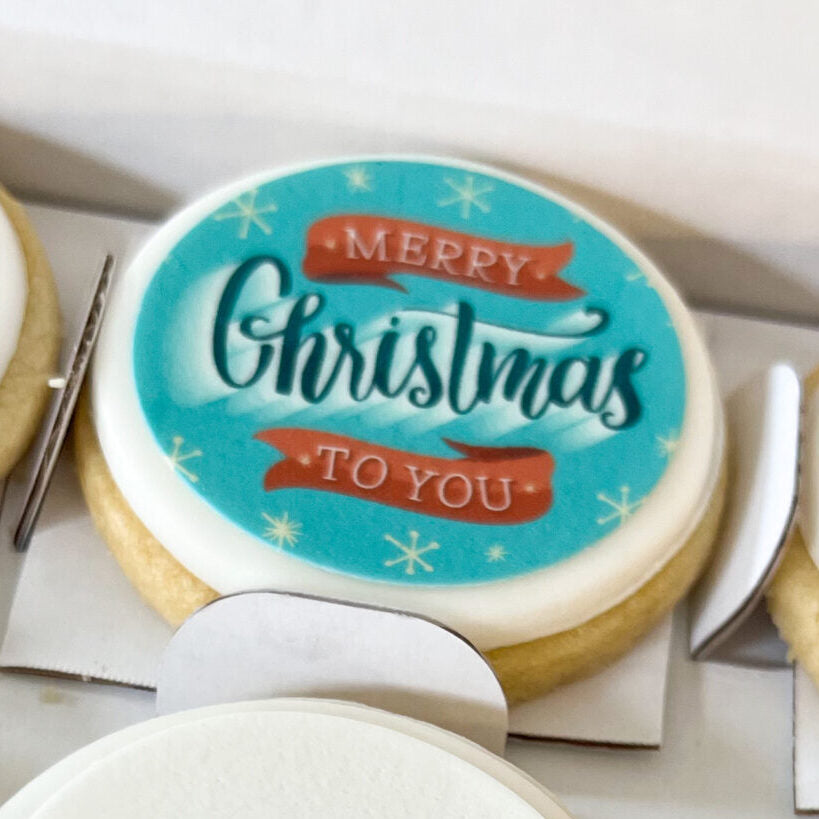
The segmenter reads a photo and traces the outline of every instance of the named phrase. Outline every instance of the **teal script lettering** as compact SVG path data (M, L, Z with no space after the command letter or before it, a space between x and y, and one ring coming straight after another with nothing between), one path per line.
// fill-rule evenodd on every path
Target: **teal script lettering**
M637 344L605 358L596 355L547 357L520 346L499 350L496 342L475 340L476 329L483 327L469 302L459 301L456 315L429 313L436 321L402 332L400 315L393 316L375 346L357 342L355 324L339 321L329 328L320 326L326 298L318 292L300 294L291 304L285 318L275 321L259 312L236 317L240 296L259 270L273 271L278 284L270 299L274 300L292 296L292 276L283 261L271 256L258 256L241 263L231 275L221 294L213 327L211 358L223 383L236 390L248 388L269 377L278 395L298 394L313 405L340 391L350 400L361 403L374 394L393 399L403 397L421 411L445 402L455 415L466 415L479 406L498 401L513 404L524 418L535 421L552 408L581 407L583 411L597 416L605 427L616 432L635 425L641 417L642 407L634 377L648 360L648 352ZM238 322L238 335L255 346L250 369L243 361L241 374L230 365L229 344L231 326ZM596 322L589 330L556 336L561 338L582 337L602 331L609 321L604 310L594 309L587 313ZM440 321L455 321L455 334L441 334ZM530 333L533 343L550 334ZM412 353L398 355L399 346Z

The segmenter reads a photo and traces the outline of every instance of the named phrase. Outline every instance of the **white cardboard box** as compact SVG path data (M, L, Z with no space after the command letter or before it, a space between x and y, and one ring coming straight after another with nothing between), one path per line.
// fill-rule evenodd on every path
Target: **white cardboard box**
M465 24L439 5L414 2L384 31L367 23L377 10L368 1L311 6L342 45L330 58L307 11L284 17L274 8L253 30L251 47L213 51L207 30L244 35L258 6L250 0L232 4L219 25L194 27L189 38L151 42L150 28L167 20L140 16L139 4L118 20L111 5L89 0L69 18L48 2L32 16L20 0L13 0L0 25L0 177L17 189L50 200L98 205L111 212L160 214L206 187L244 171L317 155L376 150L433 150L487 159L544 180L621 226L665 268L694 303L815 324L819 318L819 165L816 152L817 108L809 104L815 85L815 8L806 0L782 10L775 6L671 2L661 10L604 4L522 4L513 26L472 23L485 10L471 3ZM687 659L685 625L678 617L671 663L665 748L656 754L512 744L509 757L560 794L579 817L774 817L791 815L791 672L693 663ZM152 714L151 694L120 688L0 675L0 741L15 752L0 761L0 800L70 749ZM818 350L813 331L716 318L707 322L716 348L729 336L744 350L766 349L774 337L807 366ZM20 558L0 553L0 622L4 617ZM194 13L186 0L171 0L162 7L180 21ZM454 36L424 54L425 31ZM499 72L485 55L511 54ZM208 3L196 7L209 23L218 12ZM416 60L428 66L418 73L410 69ZM299 49L314 49L304 63Z

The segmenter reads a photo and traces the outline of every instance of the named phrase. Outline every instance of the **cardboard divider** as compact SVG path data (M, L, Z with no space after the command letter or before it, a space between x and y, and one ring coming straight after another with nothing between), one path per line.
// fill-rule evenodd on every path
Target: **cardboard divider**
M615 664L588 678L558 689L545 697L516 705L510 711L510 736L517 739L561 742L574 745L597 745L614 748L657 750L662 744L669 655L673 619L670 615L630 652Z
M163 652L157 680L157 710L160 715L207 705L258 699L307 696L357 702L429 722L462 735L500 755L504 753L508 725L506 699L491 666L473 646L456 633L428 619L396 611L284 592L258 591L226 596L200 609L178 629Z
M50 482L66 437L100 328L109 290L114 274L115 258L107 253L101 262L97 276L93 279L93 293L86 313L78 317L82 323L75 327L75 336L66 339L70 344L61 374L49 380L49 385L57 388L37 439L27 459L32 471L20 499L20 508L13 511L17 521L13 536L14 546L19 551L26 551L40 514Z
M690 650L695 659L711 659L755 609L775 571L794 517L797 496L800 417L800 383L796 372L789 365L778 363L731 395L726 403L729 435L730 480L725 513L715 558L692 598L690 636Z

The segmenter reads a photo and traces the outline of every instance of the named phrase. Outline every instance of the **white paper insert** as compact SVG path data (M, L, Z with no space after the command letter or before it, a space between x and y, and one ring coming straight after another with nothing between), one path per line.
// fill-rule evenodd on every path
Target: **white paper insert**
M160 715L208 705L283 697L315 697L356 702L435 724L466 737L501 756L505 748L508 725L507 703L494 671L482 655L458 634L426 619L399 612L302 595L265 591L240 593L220 599L200 609L179 628L164 651L157 678L157 710Z
M755 378L732 395L727 402L729 438L730 477L726 507L715 558L692 598L690 643L692 656L705 659L736 630L761 600L765 588L772 576L790 527L796 502L799 440L800 388L798 376L790 366L781 363Z

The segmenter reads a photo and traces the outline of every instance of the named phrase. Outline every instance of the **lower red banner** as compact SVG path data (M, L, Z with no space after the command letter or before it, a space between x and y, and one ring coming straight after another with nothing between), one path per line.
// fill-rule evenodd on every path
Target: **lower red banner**
M264 479L264 488L269 491L288 488L304 488L331 492L437 517L484 524L510 524L527 522L542 517L551 506L554 460L547 451L531 447L502 447L474 446L445 439L445 443L462 456L449 458L416 454L325 431L301 428L274 428L260 431L255 437L277 449L284 457L268 470Z

